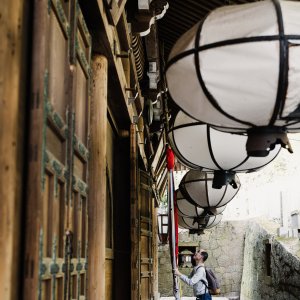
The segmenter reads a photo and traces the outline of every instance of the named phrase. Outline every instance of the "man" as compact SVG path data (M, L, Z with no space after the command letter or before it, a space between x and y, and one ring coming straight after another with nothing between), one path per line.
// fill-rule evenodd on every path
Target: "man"
M206 274L204 266L204 262L205 262L208 256L207 252L201 249L194 254L195 266L189 277L179 272L178 269L175 269L175 275L179 276L180 279L188 285L193 287L194 297L195 295L197 300L208 300L212 299L208 291L207 285L208 283L206 278Z

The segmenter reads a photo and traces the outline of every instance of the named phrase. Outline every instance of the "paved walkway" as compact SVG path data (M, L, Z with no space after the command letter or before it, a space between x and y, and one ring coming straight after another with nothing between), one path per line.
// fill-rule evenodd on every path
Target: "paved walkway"
M212 299L217 300L228 300L228 298L224 297L212 296ZM175 300L175 298L173 297L161 297L160 300ZM195 297L181 297L181 300L195 300Z

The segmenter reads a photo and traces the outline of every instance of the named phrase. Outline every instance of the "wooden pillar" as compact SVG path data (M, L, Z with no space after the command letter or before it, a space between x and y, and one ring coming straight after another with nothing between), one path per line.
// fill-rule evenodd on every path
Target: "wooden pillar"
M19 259L21 250L20 239L22 205L23 167L24 139L25 91L24 87L26 66L26 42L27 34L26 17L28 4L23 0L5 0L1 2L0 13L0 34L1 38L0 51L0 160L0 260L0 265L2 269L0 273L0 299L11 300L19 299L18 289L20 276L19 275L21 263Z
M105 299L105 253L106 231L106 152L107 130L107 79L108 65L106 57L98 55L93 57L93 69L92 92L91 104L90 125L90 137L89 184L89 207L88 211L89 215L88 232L89 249L88 258L88 299L93 300Z
M130 200L131 210L131 300L139 300L139 238L138 240L139 234L138 203L137 188L137 172L138 168L137 163L137 139L136 124L131 124L130 131L130 175L131 187L130 194L131 202Z

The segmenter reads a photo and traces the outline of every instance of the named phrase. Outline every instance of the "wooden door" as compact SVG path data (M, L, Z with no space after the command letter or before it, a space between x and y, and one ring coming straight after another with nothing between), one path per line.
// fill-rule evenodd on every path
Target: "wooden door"
M139 283L140 299L143 300L149 299L153 299L153 256L154 252L153 245L153 215L154 203L152 195L152 180L150 176L146 172L139 170L139 203L140 213L139 217L140 229L140 274Z
M87 252L88 238L87 234L88 210L88 171L89 97L91 39L78 4L75 0L57 0L41 1L35 0L34 5L34 19L32 71L32 102L30 114L31 123L30 138L26 227L26 244L24 298L32 300L37 299L50 300L69 299L86 299L87 277Z

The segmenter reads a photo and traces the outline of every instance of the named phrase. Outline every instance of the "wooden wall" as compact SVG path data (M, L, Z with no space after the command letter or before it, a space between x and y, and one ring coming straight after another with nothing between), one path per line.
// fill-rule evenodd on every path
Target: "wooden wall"
M0 263L2 271L0 273L0 299L11 300L18 299L19 285L19 273L21 272L19 256L21 246L20 241L20 234L22 203L22 178L23 170L24 134L23 130L24 126L24 122L26 97L25 82L27 43L27 11L28 5L24 0L15 1L5 0L1 2L0 13L0 35L1 39L0 62L0 177L0 197L1 201L0 210Z
M1 39L0 48L0 200L0 263L2 270L0 273L0 299L11 300L19 299L18 293L20 265L19 254L21 249L20 240L20 231L22 207L22 190L23 186L22 182L24 147L23 143L24 139L24 127L25 105L26 101L24 89L26 81L25 73L26 69L27 40L28 36L27 16L28 2L21 0L2 0L0 8L0 35Z

